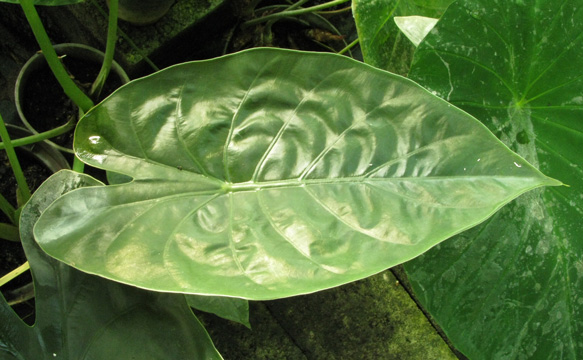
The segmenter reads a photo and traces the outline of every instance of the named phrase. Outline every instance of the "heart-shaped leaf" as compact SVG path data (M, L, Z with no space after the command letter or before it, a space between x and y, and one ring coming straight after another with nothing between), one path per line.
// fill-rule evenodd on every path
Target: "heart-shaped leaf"
M544 172L565 182L571 187L550 188L530 193L514 202L482 225L447 242L405 266L416 290L424 304L457 346L472 359L574 359L583 357L583 244L581 240L583 205L583 0L553 1L499 1L473 0L460 2L451 6L434 29L420 45L416 53L410 77L482 120L504 142Z
M205 330L189 309L183 295L153 293L83 273L49 257L35 243L32 233L33 226L44 209L58 196L81 186L97 186L102 185L88 176L62 170L50 178L38 189L22 211L20 224L21 238L33 275L36 297L36 320L34 326L30 327L20 320L0 295L0 359L154 359L221 359Z
M414 257L447 238L483 221L511 199L535 187L561 184L545 176L504 146L478 121L410 81L339 55L268 49L255 49L212 60L178 65L124 86L85 116L78 125L75 136L77 156L89 164L133 177L133 182L113 186L79 189L60 198L41 216L35 228L36 238L47 253L84 271L145 288L166 291L260 299L272 299L317 291L363 278Z

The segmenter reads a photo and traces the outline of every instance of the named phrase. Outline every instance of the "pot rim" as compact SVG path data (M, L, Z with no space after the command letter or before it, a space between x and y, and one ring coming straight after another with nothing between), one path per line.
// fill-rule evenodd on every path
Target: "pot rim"
M39 133L27 120L23 110L22 103L25 85L24 85L29 79L31 73L47 64L42 52L37 52L24 64L19 73L16 81L14 93L16 109L20 119L24 126L34 134ZM71 43L54 44L53 47L59 56L65 55L77 58L83 58L102 63L105 56L105 54L99 50L83 44ZM111 72L116 74L120 79L123 84L129 83L130 79L121 66L114 59L111 66ZM70 149L60 146L49 140L43 141L58 149L70 153L74 152Z

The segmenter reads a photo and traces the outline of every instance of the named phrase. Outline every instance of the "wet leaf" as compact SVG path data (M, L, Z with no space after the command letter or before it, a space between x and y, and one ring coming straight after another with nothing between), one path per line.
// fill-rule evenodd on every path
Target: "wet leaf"
M0 359L149 359L221 359L205 330L192 313L182 295L153 293L83 273L46 255L33 240L32 229L39 216L56 197L80 187L91 186L101 187L100 183L87 176L67 171L61 171L50 178L37 190L22 212L20 226L22 243L33 274L36 298L36 320L34 326L30 327L20 320L0 295Z
M124 86L81 119L74 136L77 155L88 164L133 177L133 182L111 186L79 189L59 198L40 218L35 228L36 238L47 253L86 272L147 289L257 299L271 299L313 292L360 279L412 258L449 237L479 223L519 194L540 186L561 184L541 174L502 144L479 122L410 81L339 55L268 49L255 49L212 60L182 64Z
M449 241L405 266L422 302L435 317L457 347L472 359L574 359L583 357L583 261L582 223L583 207L583 75L583 2L579 0L560 1L472 1L453 4L417 50L410 76L434 92L477 117L504 142L544 172L571 185L534 191L516 200L482 225Z

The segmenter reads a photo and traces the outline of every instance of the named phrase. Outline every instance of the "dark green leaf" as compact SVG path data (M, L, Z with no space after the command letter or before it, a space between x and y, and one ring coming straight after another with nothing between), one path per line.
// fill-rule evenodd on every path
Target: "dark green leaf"
M447 242L406 266L421 301L436 318L456 345L472 359L574 359L583 357L583 244L581 240L583 205L583 2L579 0L555 1L473 1L460 1L451 6L434 29L419 46L410 75L414 79L449 101L463 108L481 120L508 145L544 172L571 186L538 190L518 199L482 225Z
M453 0L381 0L377 1L365 0L353 0L353 11L358 32L360 44L365 62L375 67L403 75L407 73L413 55L414 47L411 43L400 31L393 20L395 16L408 16L417 15L438 18Z
M79 189L58 199L42 216L34 229L38 241L49 254L87 272L148 289L258 299L271 299L312 292L360 279L415 257L445 239L479 223L521 193L543 185L560 185L557 181L547 178L503 145L480 122L404 78L371 67L339 55L268 49L256 49L212 60L182 64L126 85L82 118L75 133L77 155L88 164L133 177L133 182L113 186Z
M62 194L83 186L94 186L101 187L99 183L87 176L67 171L61 171L50 178L37 190L22 212L20 225L22 242L32 271L36 295L36 321L33 327L24 324L10 308L4 299L0 298L0 359L96 359L221 359L205 330L192 313L181 295L154 293L113 282L78 271L46 255L35 242L32 233L33 226L42 212L54 199Z

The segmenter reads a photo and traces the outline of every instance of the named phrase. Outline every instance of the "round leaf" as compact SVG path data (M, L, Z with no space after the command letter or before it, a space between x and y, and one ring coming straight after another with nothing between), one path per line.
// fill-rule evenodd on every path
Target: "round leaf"
M84 271L145 288L166 291L260 299L271 299L316 291L363 278L414 257L447 238L483 221L511 199L526 191L544 185L560 184L546 177L504 146L478 121L406 79L337 55L269 49L256 49L208 61L178 65L123 87L85 116L78 125L75 136L77 155L88 164L133 177L132 183L76 190L60 198L40 218L34 232L41 246L53 256Z

